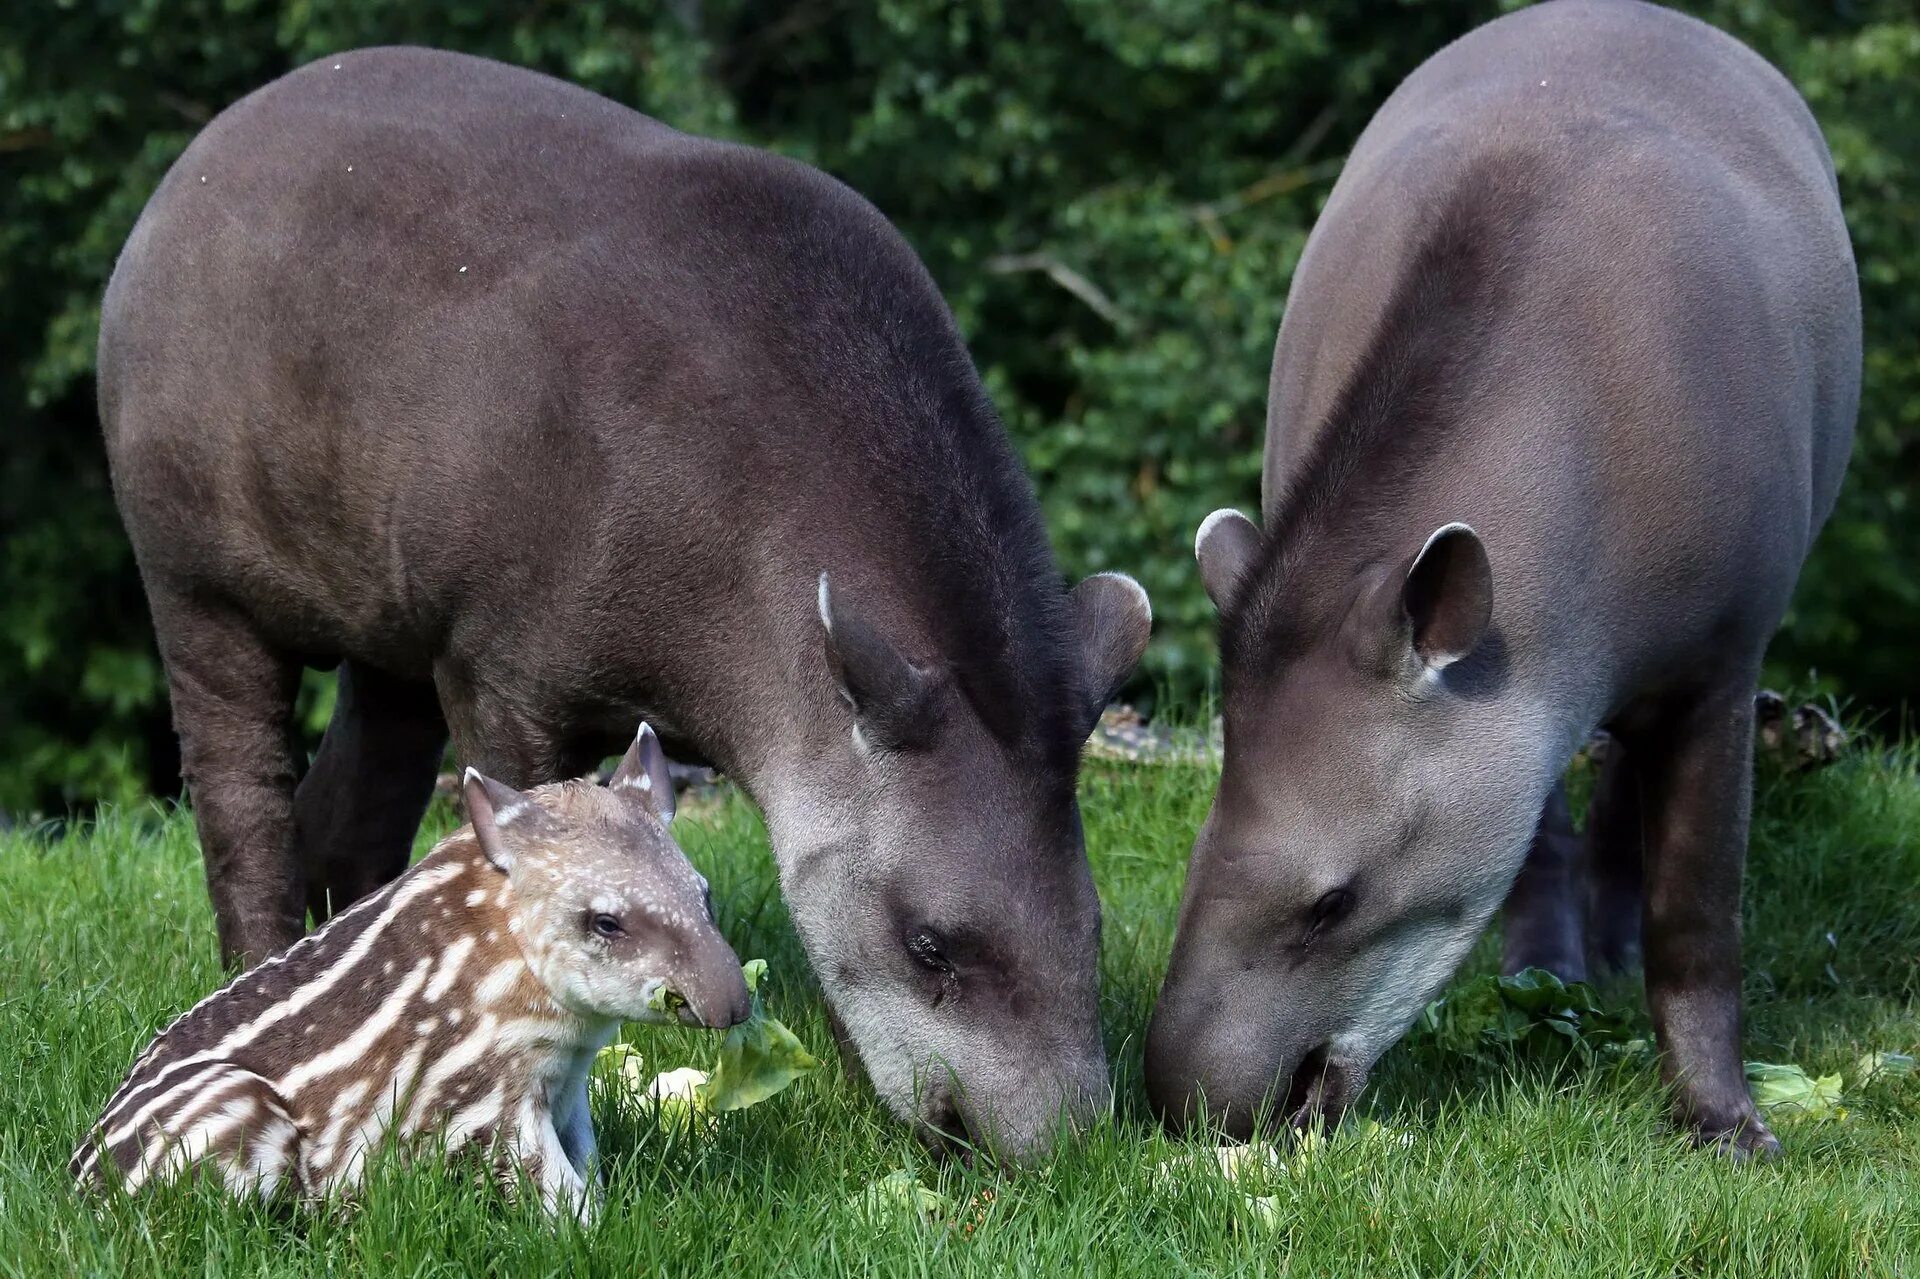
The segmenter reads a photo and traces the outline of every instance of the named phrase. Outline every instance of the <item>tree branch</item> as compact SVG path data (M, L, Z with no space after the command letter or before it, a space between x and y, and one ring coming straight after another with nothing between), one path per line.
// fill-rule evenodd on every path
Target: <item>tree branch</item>
M1041 272L1061 288L1075 297L1114 327L1124 332L1131 332L1136 326L1134 319L1090 280L1052 255L1044 252L1031 252L1020 254L1002 254L988 259L985 265L988 271L997 274Z

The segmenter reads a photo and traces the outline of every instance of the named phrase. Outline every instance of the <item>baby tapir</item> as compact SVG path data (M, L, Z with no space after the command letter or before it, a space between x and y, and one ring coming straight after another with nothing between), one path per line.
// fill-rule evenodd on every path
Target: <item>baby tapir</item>
M519 1172L536 1185L547 1208L587 1214L594 1142L585 1089L589 1063L623 1020L662 1021L648 1003L663 985L684 997L683 1020L719 1029L746 1019L751 1004L737 958L712 922L705 883L667 832L674 805L665 756L645 725L605 787L584 779L519 792L468 769L463 788L471 820L403 876L194 1007L164 1030L139 1058L70 1166L85 1188L111 1184L109 1162L126 1190L191 1170L208 1169L236 1193L315 1195L356 1184L369 1153L384 1139L426 1136L440 1149L482 1148L504 1181Z

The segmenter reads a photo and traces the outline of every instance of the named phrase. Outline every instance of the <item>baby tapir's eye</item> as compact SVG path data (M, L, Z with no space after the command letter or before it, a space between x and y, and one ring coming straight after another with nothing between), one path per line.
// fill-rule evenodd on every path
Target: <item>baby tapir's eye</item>
M592 932L604 938L613 938L623 935L624 929L616 916L602 912L591 913L589 925Z

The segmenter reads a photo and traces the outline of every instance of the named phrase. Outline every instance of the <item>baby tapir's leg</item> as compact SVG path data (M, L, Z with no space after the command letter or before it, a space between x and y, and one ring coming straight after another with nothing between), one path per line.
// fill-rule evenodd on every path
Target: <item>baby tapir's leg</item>
M592 1219L598 1209L597 1196L575 1165L550 1113L530 1106L525 1107L496 1167L501 1186L511 1195L527 1182L538 1188L543 1206L549 1213L574 1215L584 1222Z
M283 1189L299 1194L309 1191L304 1165L305 1135L294 1111L270 1081L243 1068L225 1063L212 1063L183 1077L181 1084L141 1106L137 1120L97 1135L128 1192L190 1172L217 1175L231 1193L268 1196ZM85 1167L84 1148L74 1161L86 1186L103 1184L101 1160Z
M1555 786L1545 806L1525 863L1508 895L1503 912L1503 971L1510 975L1527 968L1543 968L1566 982L1586 980L1584 936L1585 899L1581 847L1572 823L1564 782Z
M431 794L447 735L433 686L398 679L349 659L340 663L336 706L322 743L294 798L295 847L305 874L308 910L321 923L404 872L412 841Z
M1646 988L1662 1056L1662 1075L1673 1091L1677 1117L1701 1140L1741 1153L1778 1151L1778 1144L1757 1113L1747 1089L1741 1055L1741 890L1750 816L1754 709L1751 679L1705 690L1685 702L1667 707L1647 729L1627 742L1640 774L1646 837L1643 943Z
M250 967L298 939L304 932L305 892L292 850L292 800L295 772L289 734L300 664L277 652L247 620L221 606L187 600L150 580L149 592L157 639L164 660L182 756L182 772L191 794L224 963Z

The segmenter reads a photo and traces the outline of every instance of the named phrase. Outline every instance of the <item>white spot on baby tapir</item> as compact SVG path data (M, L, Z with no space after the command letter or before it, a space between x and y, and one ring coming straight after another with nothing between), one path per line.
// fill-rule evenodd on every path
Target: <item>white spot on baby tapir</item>
M488 1007L501 1002L517 983L520 976L526 969L523 959L516 957L496 965L473 989L472 1001L480 1007Z

